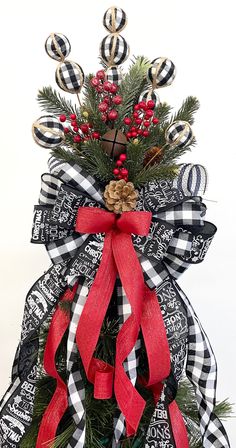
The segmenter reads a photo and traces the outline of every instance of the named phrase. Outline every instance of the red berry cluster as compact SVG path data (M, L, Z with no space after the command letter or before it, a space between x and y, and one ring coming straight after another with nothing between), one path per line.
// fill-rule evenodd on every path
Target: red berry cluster
M119 158L116 162L116 166L113 170L113 173L116 178L120 180L120 179L124 179L127 183L128 179L128 173L129 175L128 169L123 166L123 164L126 160L127 158L126 154L122 153L123 154L120 154Z
M71 114L68 120L67 116L63 114L59 116L59 120L63 123L70 120L70 127L64 127L64 133L67 134L71 134L72 138L75 143L82 143L91 139L100 139L100 136L101 137L99 132L94 131L93 126L92 124L86 122L80 123L78 123L77 118L75 114Z
M151 100L146 101L148 102L142 101L135 105L133 113L131 117L124 117L124 124L129 127L126 133L126 136L128 139L140 137L148 137L150 133L150 127L159 124L159 119L154 116L154 112L153 110L155 106L155 101Z
M104 70L100 70L95 74L97 75L90 80L91 84L96 90L101 97L101 101L98 107L101 114L102 119L104 122L117 120L118 116L118 112L114 106L119 106L122 102L122 97L119 95L117 95L118 87L115 83L112 83L106 80L106 75Z

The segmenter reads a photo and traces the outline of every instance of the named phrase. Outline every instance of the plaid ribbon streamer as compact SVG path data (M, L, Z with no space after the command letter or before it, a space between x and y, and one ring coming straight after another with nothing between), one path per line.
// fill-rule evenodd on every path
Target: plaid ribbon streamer
M217 365L215 357L209 341L193 308L188 299L176 282L175 285L185 305L188 318L188 327L189 331L187 360L186 369L186 374L194 386L196 395L200 419L200 427L203 443L203 448L229 448L230 446L226 432L221 422L213 412L216 402Z
M67 371L69 376L68 379L68 392L69 408L76 425L76 429L71 438L66 448L83 448L85 440L85 390L81 373L78 363L79 354L76 342L76 331L79 321L89 290L84 279L81 278L72 307L72 315L69 330L67 345Z

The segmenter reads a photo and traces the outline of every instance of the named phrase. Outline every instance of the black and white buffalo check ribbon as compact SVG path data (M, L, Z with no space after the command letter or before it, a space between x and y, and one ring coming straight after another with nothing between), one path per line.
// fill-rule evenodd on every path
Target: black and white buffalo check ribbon
M32 232L32 242L45 244L53 265L34 285L27 296L22 331L22 337L14 362L12 383L0 405L0 440L2 448L17 448L32 419L33 401L37 368L37 348L39 330L45 320L50 316L67 285L72 286L78 281L78 286L72 308L67 347L67 361L69 406L76 428L67 448L83 448L85 441L86 418L85 399L85 389L81 372L79 355L75 340L76 329L91 285L94 279L102 255L104 234L88 235L75 233L74 227L78 208L82 206L97 207L104 207L103 190L98 182L77 165L52 158L48 161L50 172L43 175L39 203L35 208ZM208 341L187 299L174 281L192 264L201 262L204 258L216 230L214 225L203 220L207 210L200 197L206 186L206 174L204 168L198 165L185 164L181 167L179 176L172 181L151 182L139 191L137 210L152 211L153 219L148 237L133 236L133 243L142 268L146 284L157 292L169 341L172 365L172 372L176 380L180 379L188 351L186 370L188 376L194 384L199 408L200 424L204 448L228 448L229 444L222 424L213 414L215 399L216 371L215 359ZM117 280L116 289L117 313L121 326L132 312L119 278ZM126 372L133 384L137 382L137 372L139 361L140 339L124 362ZM125 435L126 427L123 415L118 410L114 420L113 448L119 447L120 441ZM25 421L21 420L21 402L25 408ZM33 361L29 357L33 351L35 356ZM32 344L32 337L36 344ZM151 446L147 440L147 447Z

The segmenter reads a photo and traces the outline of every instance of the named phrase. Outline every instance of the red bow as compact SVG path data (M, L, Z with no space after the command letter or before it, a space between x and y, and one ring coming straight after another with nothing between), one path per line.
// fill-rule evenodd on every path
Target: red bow
M141 327L145 343L149 365L149 377L146 382L146 386L156 385L168 376L170 369L170 353L160 309L155 292L151 292L146 286L144 282L142 270L133 246L131 234L148 235L152 215L148 212L141 211L125 212L120 216L97 208L83 207L79 209L76 224L76 231L83 233L106 233L102 257L95 279L88 296L77 328L76 339L78 347L88 379L94 384L94 394L96 398L104 399L112 397L112 379L113 367L93 357L102 325L114 288L117 275L118 274L127 297L131 306L132 313L123 325L117 337L114 382L114 391L119 407L126 419L128 436L136 433L145 405L145 401L132 384L123 367L123 363L135 345Z
M77 344L88 379L94 384L94 398L106 399L111 397L114 377L114 390L119 407L126 419L127 435L133 435L137 430L146 403L132 384L124 370L123 363L135 345L141 327L146 349L149 367L149 378L141 380L145 386L152 389L155 401L159 399L162 388L162 382L170 373L170 353L163 320L159 304L155 292L148 289L144 282L142 270L133 246L131 234L148 235L151 219L151 213L145 212L125 212L120 216L95 208L84 207L79 209L76 224L76 231L83 233L106 233L101 262L94 281L89 293L80 318L76 335ZM67 389L57 372L54 359L58 346L69 323L69 318L58 307L52 320L46 345L44 357L44 365L46 372L57 380L57 388L49 405L44 414L39 431L36 448L41 448L55 437L58 425L67 407ZM103 322L114 288L118 273L127 297L130 303L132 312L130 316L123 325L117 337L115 367L93 357ZM175 402L169 406L170 418L174 427L173 432L177 448L188 448L187 434L182 417ZM67 291L62 300L73 300L76 288L72 292Z

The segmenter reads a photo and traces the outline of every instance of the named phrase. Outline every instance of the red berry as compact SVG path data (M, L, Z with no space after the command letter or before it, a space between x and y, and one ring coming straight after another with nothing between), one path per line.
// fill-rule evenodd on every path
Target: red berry
M96 90L98 93L102 93L103 91L104 90L102 85L98 85L96 88Z
M122 102L122 97L118 95L117 94L114 98L113 96L113 103L117 105L120 105Z
M132 121L131 118L127 117L125 117L124 120L123 120L126 125L130 125Z
M149 118L153 116L154 114L153 110L149 110L151 109L147 110L145 116L147 116Z
M132 133L130 132L128 132L127 131L126 136L128 139L132 137Z
M121 160L117 160L116 165L118 166L122 166L122 164L123 164Z
M137 130L137 128L133 126L130 128L131 133L132 132L136 132Z
M77 134L74 138L74 142L77 143L79 143L81 141L81 137L78 135Z
M76 120L76 115L75 114L71 114L70 117L71 120Z
M118 88L118 86L114 83L112 83L110 88L110 92L114 94L115 93L117 92Z
M104 112L106 112L108 108L108 104L105 102L101 102L98 107L99 109L99 111Z
M73 128L74 132L78 132L79 129L78 126L74 126Z
M159 119L156 117L154 117L152 121L154 125L155 124L158 124L159 123Z
M139 104L136 104L134 107L135 112L136 111L140 110Z
M153 100L149 100L148 99L147 104L148 109L153 109L155 106L155 102Z
M114 121L118 118L118 112L114 109L112 109L108 114L108 119Z
M139 105L140 109L145 110L147 110L147 107L146 102L142 101L139 103Z
M122 168L120 171L120 172L122 175L123 176L127 176L128 174L128 170L126 168Z
M138 112L134 112L133 115L134 118L138 118L139 116Z
M146 128L147 126L147 129L150 125L150 122L148 121L144 121L144 123L143 123Z
M134 131L132 133L132 137L134 138L138 136L136 135L138 135L136 131Z
M80 127L81 131L85 134L87 134L89 132L89 128L88 124L81 124Z
M143 135L143 130L139 129L138 128L137 134L139 135Z
M123 180L125 180L125 182L128 182L128 177L124 177Z
M99 84L100 83L98 78L97 77L93 77L90 81L90 82L93 87L97 87Z
M64 133L67 134L70 132L69 128L67 127L64 128Z
M103 79L104 79L106 75L105 76L105 71L103 70L99 70L96 74L96 76L97 78L102 80Z
M117 177L119 180L122 179L122 175L120 173Z
M142 119L141 118L137 118L135 121L136 124L139 125L142 123Z
M66 115L63 114L59 116L59 120L62 122L65 122L66 120Z
M122 153L121 155L120 153L119 160L123 162L127 159L127 158L126 154Z
M104 102L109 105L111 102L111 100L109 96L105 96L103 99L103 103Z
M110 92L111 91L111 87L112 85L109 81L105 81L103 85L103 87L105 91Z
M108 114L103 113L101 117L102 121L105 122L106 122L108 118L107 115Z
M146 137L150 136L149 135L149 131L148 130L144 130L143 132L143 136Z
M93 128L93 124L91 123L88 124L88 125L91 130Z
M120 172L118 168L114 168L113 170L113 174L116 175L118 175Z
M92 134L92 138L95 139L99 139L100 137L100 133L98 132L93 132Z
M72 127L77 126L77 122L75 121L71 121L71 125Z

